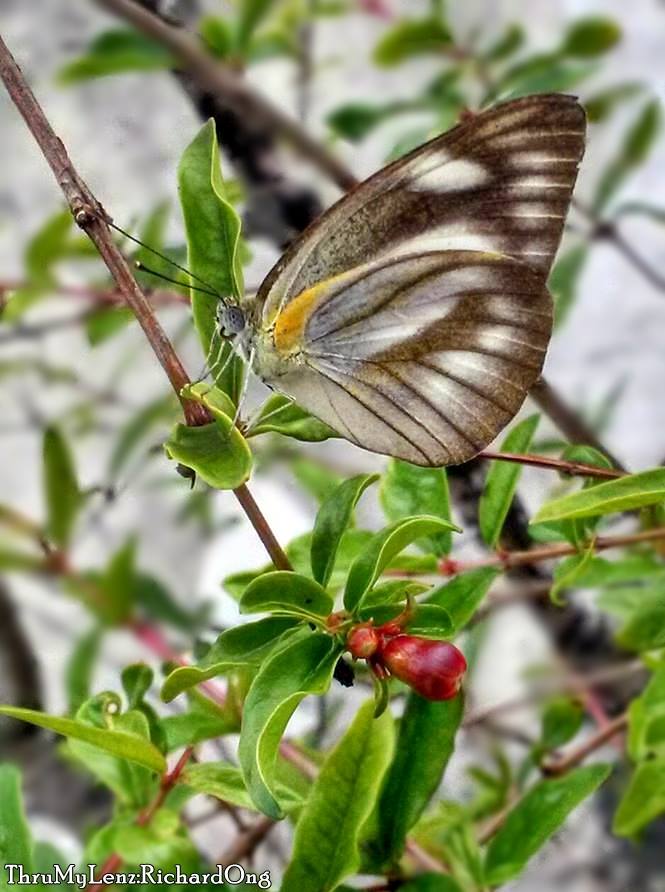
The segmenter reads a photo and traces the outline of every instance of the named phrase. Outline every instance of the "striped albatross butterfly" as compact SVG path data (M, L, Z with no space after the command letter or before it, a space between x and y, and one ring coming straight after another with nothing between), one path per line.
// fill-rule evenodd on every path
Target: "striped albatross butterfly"
M257 375L358 446L427 467L462 463L481 451L516 414L540 373L552 328L552 302L545 284L561 235L584 146L586 117L576 98L555 94L520 98L479 113L367 179L328 210L294 242L265 279L255 298L239 307L227 306L221 312L221 329L250 357Z

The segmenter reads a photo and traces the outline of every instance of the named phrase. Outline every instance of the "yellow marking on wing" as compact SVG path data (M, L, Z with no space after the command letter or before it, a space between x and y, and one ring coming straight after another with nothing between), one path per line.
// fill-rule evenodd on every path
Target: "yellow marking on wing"
M297 295L276 318L273 336L276 350L281 353L290 353L299 347L306 323L319 302L324 292L329 288L332 278L316 284Z

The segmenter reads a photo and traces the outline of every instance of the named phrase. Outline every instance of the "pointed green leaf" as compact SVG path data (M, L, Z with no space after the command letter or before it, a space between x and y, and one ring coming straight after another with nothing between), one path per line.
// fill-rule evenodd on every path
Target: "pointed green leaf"
M435 18L425 19L403 19L388 30L374 49L373 58L378 65L385 67L391 67L399 64L411 57L426 54L438 54L452 43L452 36L448 28Z
M86 53L63 66L58 73L58 80L64 84L71 84L84 80L129 72L167 69L175 66L175 59L161 44L132 29L111 29L103 32L94 39Z
M202 128L183 154L178 169L178 185L188 243L188 267L199 281L193 280L193 286L205 282L222 297L239 300L244 292L239 250L241 222L228 197L220 169L219 156L214 122L211 118ZM219 298L192 289L191 298L194 320L205 355L210 355L213 362L218 362L217 354L220 342L216 334L216 314ZM214 381L236 403L242 386L242 362L235 356L223 372L218 371ZM230 345L226 343L219 357L219 369L223 368Z
M353 563L348 576L344 597L344 605L347 610L355 610L361 602L364 595L374 584L384 570L397 555L410 544L419 539L448 530L460 530L454 524L441 518L422 516L400 520L374 535L368 546Z
M582 518L626 511L657 504L665 500L665 469L659 468L605 482L547 503L541 508L531 522L538 523L574 518Z
M64 548L69 544L78 512L82 503L82 496L79 489L72 452L62 434L56 427L50 427L45 431L43 443L43 473L44 495L47 513L47 535L58 546Z
M652 821L665 812L665 758L661 757L638 765L632 775L615 814L612 829L614 833L620 836L633 837Z
M445 468L423 468L403 461L392 459L382 480L381 501L387 518L391 521L395 521L418 514L424 514L440 517L447 521L451 520L448 482ZM449 553L452 543L452 532L448 530L414 544L426 552L441 556Z
M306 618L311 617L322 618L329 615L333 608L333 598L316 581L290 571L276 571L259 576L250 583L240 599L239 608L241 613L268 612L294 614Z
M371 827L372 831L367 843L373 863L380 867L396 863L401 856L408 832L418 819L438 787L454 748L454 740L463 714L463 700L460 694L452 700L438 702L428 701L414 693L409 693L403 717L400 723L394 758L387 772Z
M478 607L484 599L492 583L499 574L499 570L495 568L478 568L458 575L445 584L432 590L425 600L426 604L438 605L446 609L452 623L451 635L457 634L470 620Z
M19 865L27 872L31 871L33 861L32 842L24 811L21 793L21 776L19 770L14 765L4 764L0 766L0 892L10 892L16 887L8 882L9 878L6 865Z
M248 438L269 432L279 433L297 440L305 442L319 442L332 438L340 437L337 432L302 409L288 397L281 394L275 394L264 404L259 415L246 435Z
M328 585L336 559L337 551L343 535L352 522L353 511L360 497L367 487L379 479L379 474L359 475L345 481L326 498L318 511L312 536L311 549L311 563L313 577L324 587Z
M299 638L265 661L254 679L244 704L242 726L238 754L247 787L256 806L268 816L278 820L282 814L275 787L275 767L280 739L293 712L307 694L322 694L328 689L340 649L329 635L314 632L305 638Z
M374 805L384 773L390 760L393 744L393 719L388 711L377 719L373 718L374 704L368 701L359 710L353 723L326 760L316 780L298 822L294 839L292 860L286 870L280 892L332 892L344 878L356 872L360 863L358 845L360 832Z
M491 841L486 857L486 878L489 885L502 885L520 873L531 858L559 828L571 812L599 787L611 772L611 765L595 764L576 769L560 779L541 781L534 786L510 812L506 821Z
M583 58L592 57L603 54L615 46L621 37L621 29L615 21L606 17L596 16L590 16L573 22L566 33L561 50L566 55Z
M103 729L76 720L50 715L33 710L7 706L1 706L0 713L47 729L72 739L82 741L120 758L139 764L161 774L166 770L166 763L163 756L153 744L137 735L112 729Z
M242 666L259 666L278 643L302 625L298 617L270 617L223 631L198 665L184 666L174 669L165 680L161 692L161 699L168 703L181 693L207 680L230 672Z
M521 464L497 460L491 463L479 504L479 526L483 539L489 547L493 547L498 543L502 528L511 505L522 470ZM501 447L501 452L520 453L528 452L541 416L533 415L516 424L503 441Z

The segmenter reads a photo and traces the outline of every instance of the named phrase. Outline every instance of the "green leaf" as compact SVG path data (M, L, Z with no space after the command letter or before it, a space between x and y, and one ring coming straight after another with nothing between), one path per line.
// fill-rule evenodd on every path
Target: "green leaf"
M47 729L67 737L87 743L115 756L141 765L161 774L166 770L166 763L162 754L148 741L137 735L118 730L98 728L80 721L46 714L33 710L7 706L1 706L0 713Z
M605 482L549 502L543 505L531 522L541 523L565 519L590 517L631 510L649 505L655 505L665 500L665 469L658 468L636 474Z
M132 310L125 307L111 307L95 310L86 317L85 328L89 344L94 347L110 338L121 331L135 318Z
M593 123L598 123L607 120L620 104L633 98L644 91L645 85L639 82L628 82L604 89L586 99L584 103L588 120Z
M198 25L198 32L205 43L207 48L216 58L224 59L232 53L234 36L228 22L219 16L213 15L204 15L199 18Z
M344 878L356 872L360 863L358 845L360 832L374 805L384 773L390 760L393 746L393 719L388 711L376 720L373 716L373 702L366 702L359 710L353 723L323 764L297 825L293 846L293 856L282 881L281 892L332 892Z
M446 530L460 530L454 524L441 518L423 516L407 518L396 522L374 535L367 548L356 558L350 569L344 595L344 607L351 612L359 606L365 593L371 589L381 574L390 564L393 559L410 544L419 539Z
M423 102L410 102L400 101L387 103L380 105L365 103L349 103L339 107L327 117L327 123L337 134L353 142L359 142L363 139L375 128L383 122L396 114L404 111L415 110L423 106Z
M300 619L293 617L269 617L261 620L232 628L222 632L198 665L178 667L169 674L164 683L161 692L161 697L165 702L169 702L181 693L209 679L229 672L242 666L259 666L283 636L301 627Z
M655 600L646 599L630 616L627 623L623 626L617 635L618 643L623 647L638 652L644 652L657 649L665 646L665 600L662 584L659 588L659 595Z
M203 426L191 427L180 423L175 426L170 437L164 445L168 457L193 470L210 486L217 489L235 489L241 485L249 478L252 465L252 455L246 441L237 428L230 417L218 415L212 423Z
M274 571L260 576L249 584L239 602L240 614L263 612L284 613L293 614L306 618L312 617L321 618L328 616L333 610L333 598L316 581L290 571Z
M519 874L531 858L559 828L570 813L600 786L610 773L611 765L595 764L576 769L560 779L540 781L530 790L510 812L506 821L491 841L487 852L486 865L486 878L489 885L501 885Z
M385 514L390 521L397 521L415 514L425 514L442 518L447 521L451 521L449 492L447 476L444 468L427 468L419 467L403 461L392 459L382 480L381 501ZM427 553L432 553L439 556L448 554L452 545L452 533L448 530L435 536L425 538L415 544Z
M640 696L633 699L629 707L629 723L628 750L632 759L636 761L646 760L652 757L665 757L665 668L660 667L656 670Z
M521 464L497 460L491 463L479 504L479 526L483 539L489 547L494 547L498 542L504 522L509 511L522 470ZM529 451L540 417L539 415L532 415L514 426L502 442L501 451L512 453L525 453Z
M174 421L179 410L179 403L173 394L169 393L166 397L162 396L140 408L121 428L113 447L109 463L109 475L115 479L135 454L139 445L152 433L153 429L167 422Z
M605 17L593 16L592 17L582 18L572 23L568 29L561 48L561 52L567 55L581 58L594 57L605 53L616 45L621 38L621 27L613 20Z
M25 816L21 793L21 776L19 770L14 765L4 764L0 766L0 892L10 892L16 887L8 882L9 876L5 866L9 864L18 865L27 872L31 871L33 863L32 843L29 829Z
M235 766L225 762L206 762L200 764L188 765L181 776L182 783L187 785L197 792L216 797L229 804L254 811L254 805L247 791L241 771Z
M458 575L445 584L432 590L425 600L425 604L435 604L445 608L452 622L451 635L456 635L470 620L478 607L484 599L492 583L501 572L496 568L478 568Z
M62 67L58 73L58 81L63 84L71 84L87 79L136 71L146 71L173 68L176 64L174 57L159 43L134 30L126 29L112 29L104 32L96 37L85 54Z
M276 798L275 783L275 765L280 739L291 716L302 699L308 694L322 694L328 689L340 649L329 635L313 633L304 638L300 638L283 648L263 663L252 684L244 704L242 727L238 751L239 759L250 795L257 807L273 819L281 818L282 810Z
M447 639L451 637L453 629L451 618L445 608L430 604L418 604L413 607L411 615L404 627L406 633L420 637L436 639ZM402 611L402 605L396 604L381 604L373 606L365 606L365 601L358 614L358 618L363 621L371 619L378 625L388 622L398 616Z
M662 121L661 105L659 99L652 99L645 104L625 134L617 154L600 177L593 203L593 209L596 214L603 211L631 173L645 161L654 145L661 129Z
M178 170L178 185L188 243L188 267L200 281L205 282L222 297L239 300L244 292L239 250L241 225L240 219L229 200L221 174L214 121L210 119L182 154ZM219 340L216 336L216 315L219 299L215 296L192 290L191 299L194 320L205 355L216 354ZM217 372L215 383L236 403L242 386L243 369L241 360L235 356L224 372ZM233 348L227 343L219 359L220 369L224 366L227 352Z
M495 62L504 60L521 48L524 42L526 36L523 28L520 24L513 23L506 26L502 35L483 53L483 57L490 62Z
M78 640L67 664L65 684L68 696L69 711L74 714L84 701L90 697L91 678L98 655L102 636L102 631L99 626L95 626Z
M557 749L573 739L581 728L584 721L584 711L579 702L568 697L558 697L551 701L545 708L542 716L541 731L539 747L547 751Z
M548 287L554 299L555 315L555 326L562 326L573 306L577 293L580 279L589 255L588 245L582 244L574 247L561 254L556 261L549 277Z
M275 4L277 0L241 0L236 29L236 45L241 52L245 51L248 47L250 39L256 30L262 22L268 15Z
M275 394L262 406L260 414L247 432L247 438L270 432L278 433L303 442L320 442L332 438L338 438L340 434L302 409L288 397L281 394Z
M379 474L359 475L342 482L323 502L317 514L311 541L311 564L313 577L324 587L329 583L342 537L346 530L352 523L354 509L360 497L369 485L379 479Z
M82 496L79 489L72 452L60 431L54 427L48 427L45 432L43 442L43 480L47 517L46 527L48 538L63 549L69 545L77 515L82 503Z
M533 55L514 66L506 72L485 98L483 104L500 97L503 100L539 93L568 91L597 72L597 64L563 59L557 52Z
M611 831L619 836L634 837L647 825L665 812L665 756L638 765L633 774L616 811Z
M373 863L379 866L395 864L401 856L408 832L418 819L437 789L454 748L454 739L463 714L463 701L460 695L452 700L437 702L429 701L411 692L407 699L406 707L400 723L394 758L387 773L372 823L371 835L367 842Z
M377 65L385 67L391 67L397 65L414 56L426 54L438 54L445 48L452 44L452 35L446 26L435 18L426 19L403 19L390 28L383 36L374 49L373 58Z

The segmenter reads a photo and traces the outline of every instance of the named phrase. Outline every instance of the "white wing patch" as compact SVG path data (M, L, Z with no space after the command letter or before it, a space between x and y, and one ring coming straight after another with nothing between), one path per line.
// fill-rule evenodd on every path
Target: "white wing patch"
M444 152L438 152L430 156L426 156L416 159L406 170L406 184L407 188L423 191L440 193L447 192L457 192L479 187L490 181L491 177L488 170L480 163L464 159L451 158Z

